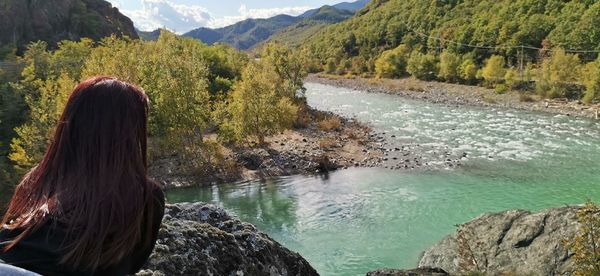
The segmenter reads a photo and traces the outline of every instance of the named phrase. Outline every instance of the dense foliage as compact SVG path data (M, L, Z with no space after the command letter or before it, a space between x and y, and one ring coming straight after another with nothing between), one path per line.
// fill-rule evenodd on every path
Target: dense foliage
M544 97L579 97L585 84L588 92L585 98L588 102L598 99L598 95L589 91L594 91L593 80L574 79L568 75L578 71L581 63L589 63L596 59L600 50L600 34L595 30L600 21L600 1L521 0L517 1L501 0L467 1L373 0L368 6L350 19L338 24L330 26L310 38L300 51L310 52L313 59L321 62L321 70L337 74L356 73L362 75L376 75L382 77L398 77L404 74L403 59L398 59L392 52L399 47L413 51L406 60L408 73L418 78L429 80L435 79L449 82L478 83L509 88L528 87L527 82L540 80L537 91Z
M220 163L221 145L213 139L206 139L206 135L226 121L221 133L226 141L242 142L255 137L262 141L265 135L292 125L297 115L297 105L301 104L303 71L298 59L291 55L286 47L272 44L266 45L260 56L253 60L246 54L227 46L208 46L190 38L181 38L171 33L163 32L157 41L132 40L113 37L106 38L95 44L90 40L84 39L78 42L62 41L56 51L49 51L45 42L32 43L19 61L25 66L19 79L2 85L11 88L14 93L2 93L2 105L12 97L25 102L17 113L23 118L13 119L3 113L0 120L10 119L17 123L10 147L10 159L19 175L32 167L41 159L50 136L70 92L79 81L95 75L110 75L138 85L145 90L151 101L149 132L151 139L150 155L155 158L168 155L179 154L192 173L208 173ZM258 117L261 122L247 120Z

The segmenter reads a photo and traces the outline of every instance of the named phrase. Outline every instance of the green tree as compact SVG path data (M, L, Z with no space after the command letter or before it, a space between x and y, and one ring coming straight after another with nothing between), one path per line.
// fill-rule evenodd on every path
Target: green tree
M585 65L582 70L581 79L582 83L585 85L586 89L583 99L584 102L589 104L596 100L600 98L600 58L594 62L591 62Z
M257 138L260 144L264 144L264 138L268 135L292 126L297 114L297 108L288 97L283 97L280 92L284 88L283 84L273 66L262 60L258 62L251 62L243 72L241 81L236 86L231 97L231 102L227 109L231 117L225 123L223 127L231 129L234 134L237 141L247 140L250 138Z
M482 69L482 76L487 83L491 85L494 85L502 82L505 76L506 72L505 65L505 61L503 57L497 55L493 55L486 61L484 66Z
M580 61L577 55L572 54L568 54L562 49L558 48L558 49L553 50L551 56L543 61L536 85L537 91L543 96L551 98L560 97L568 97L569 87L578 81L580 66Z
M407 64L407 70L410 74L416 78L424 80L434 80L438 73L438 65L436 57L430 54L424 54L417 50L414 50L411 54Z
M475 82L477 78L477 74L478 68L474 60L471 55L466 55L462 57L464 58L463 59L459 69L461 79L466 82L466 83L471 84Z
M384 51L381 55L375 62L375 67L376 75L381 78L390 78L399 77L405 75L406 73L407 62L410 55L410 48L403 44L402 44L392 50Z
M448 50L444 50L440 56L440 67L438 77L446 81L451 82L456 82L460 79L461 73L460 71L461 67L461 57L455 53Z
M305 89L303 86L303 80L307 73L302 65L301 59L285 45L274 43L267 43L263 48L260 55L265 61L273 66L275 71L282 82L283 87L279 92L284 96L292 100L299 98L304 98Z
M574 241L573 248L575 264L575 275L587 276L588 275L600 275L600 208L589 201L584 207L577 212L578 221L580 225L580 227Z
M48 79L42 82L39 88L39 95L26 95L25 100L29 108L29 119L27 123L16 128L17 137L12 140L10 158L16 165L19 170L27 170L35 165L43 156L47 144L51 137L54 128L66 103L69 94L77 83L65 73L60 75L57 79Z

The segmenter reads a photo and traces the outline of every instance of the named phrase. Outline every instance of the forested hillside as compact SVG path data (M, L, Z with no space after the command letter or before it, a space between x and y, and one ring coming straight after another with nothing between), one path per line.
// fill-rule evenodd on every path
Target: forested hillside
M53 0L35 1L13 0L0 0L0 47L17 47L22 50L26 44L32 41L43 40L53 49L60 40L77 40L83 37L98 39L115 34L137 38L132 21L121 13L109 3L103 0Z
M310 37L327 26L333 24L343 21L353 16L354 12L347 10L342 10L329 6L325 6L312 13L311 15L275 34L268 39L271 41L276 41L293 46L299 46Z
M587 86L588 90L597 90L597 85L591 80L600 69L598 62L590 63L597 58L600 47L600 32L596 29L600 24L600 1L522 0L482 0L447 1L397 0L374 0L354 17L341 23L330 26L310 38L301 48L303 54L310 55L313 62L309 63L311 70L321 70L331 73L376 75L386 77L396 77L408 74L421 79L471 83L478 83L481 79L488 85L499 86L499 92L535 81L538 89L548 96L578 96L569 89L574 85ZM597 97L588 95L588 101ZM587 74L579 74L583 69ZM582 80L579 75L586 75Z
M496 53L508 56L514 64L522 45L539 48L558 47L576 50L600 50L600 33L596 30L600 23L600 1L522 0L517 1L505 0L426 1L418 0L374 0L354 18L340 24L329 27L307 44L322 61L332 57L339 59L357 57L370 61L371 66L383 50L394 48L400 44L425 47L431 51L436 51L439 47L452 49L459 53L475 52L480 59ZM525 59L534 60L539 54L537 50L525 48ZM473 46L491 46L491 49L471 47ZM596 55L583 55L589 59Z

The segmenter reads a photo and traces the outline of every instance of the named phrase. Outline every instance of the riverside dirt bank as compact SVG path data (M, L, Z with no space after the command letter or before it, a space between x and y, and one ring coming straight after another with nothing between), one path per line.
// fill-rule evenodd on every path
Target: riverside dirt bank
M215 184L264 179L281 176L322 174L332 171L354 167L378 167L397 170L432 169L451 168L461 166L461 160L466 157L466 153L453 153L449 150L436 152L436 156L431 156L428 148L417 143L393 143L395 135L373 130L366 124L351 118L344 118L335 114L311 109L308 113L307 126L287 130L278 134L265 138L265 145L259 146L224 146L223 151L225 165L215 168L214 172L204 175L193 174L186 172L185 165L177 156L173 156L154 160L149 169L151 177L162 183L166 189L194 186L203 186ZM324 128L322 123L326 119L340 122Z
M477 86L423 81L412 78L394 79L380 79L356 77L348 78L340 76L313 74L307 77L305 81L369 92L392 94L412 99L447 105L458 105L492 107L524 110L528 111L543 112L579 117L597 118L600 107L600 103L589 105L584 104L580 101L561 99L543 99L533 93L521 93L512 91L504 94L498 94L492 89Z

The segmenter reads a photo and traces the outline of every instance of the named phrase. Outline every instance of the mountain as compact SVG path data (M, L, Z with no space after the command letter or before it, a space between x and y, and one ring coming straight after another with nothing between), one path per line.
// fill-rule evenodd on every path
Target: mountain
M216 29L204 28L199 28L184 34L186 36L198 39L208 44L218 43L226 43L240 49L250 49L258 44L267 40L275 34L285 30L290 34L282 37L295 39L307 36L301 32L306 29L315 30L317 25L321 27L331 24L340 22L352 16L356 10L362 8L370 0L360 0L360 1L349 3L345 2L332 6L325 6L318 9L311 10L299 16L279 15L265 19L248 19L226 27Z
M183 35L186 36L198 39L208 44L212 44L218 42L226 43L240 49L249 49L258 43L265 40L278 31L299 21L299 18L287 15L279 15L266 19L248 19L229 26L217 29L203 28L195 29Z
M360 1L350 2L344 2L333 5L332 7L339 10L343 10L348 11L355 12L363 8L367 5L370 0L358 0ZM299 17L304 18L313 15L319 11L319 9L313 9L307 11L299 16Z
M72 40L77 40L83 37L97 39L114 34L138 38L131 20L122 14L108 2L103 0L45 0L41 1L29 0L0 0L0 46L13 45L22 50L26 44L32 41L41 40L48 42L50 47L55 46L57 42L67 39Z
M161 29L157 29L153 31L142 31L136 28L136 31L140 39L150 41L158 40L159 37L161 32Z
M294 24L275 34L269 38L269 41L276 41L287 44L294 47L299 45L304 41L324 28L329 25L341 22L353 16L355 12L348 10L343 10L337 9L331 6L323 6L310 15L304 18L299 22Z

